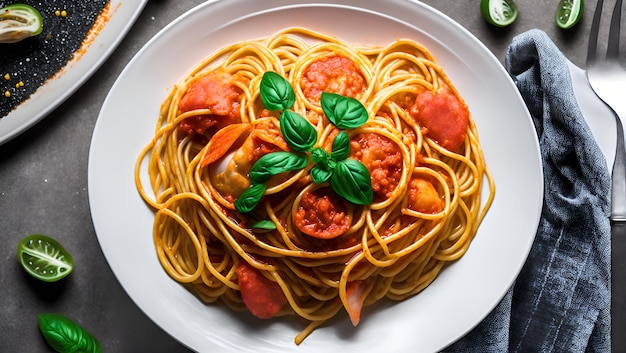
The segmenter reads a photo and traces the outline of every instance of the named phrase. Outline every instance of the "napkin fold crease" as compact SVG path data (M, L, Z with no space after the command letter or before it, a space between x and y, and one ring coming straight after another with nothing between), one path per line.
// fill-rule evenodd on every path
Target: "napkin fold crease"
M574 95L567 60L545 32L534 29L516 36L508 48L505 59L505 67L512 77L531 114L538 137L544 174L544 201L537 232L530 254L517 279L501 301L483 321L465 336L444 350L444 352L610 352L610 297L611 293L610 282L610 175L605 159L590 130L579 108Z

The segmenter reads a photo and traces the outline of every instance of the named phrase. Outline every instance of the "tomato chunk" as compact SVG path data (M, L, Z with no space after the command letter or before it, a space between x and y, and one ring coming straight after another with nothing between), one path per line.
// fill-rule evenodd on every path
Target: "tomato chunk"
M333 56L322 58L313 62L305 69L302 79L302 89L305 96L311 101L315 102L319 101L322 92L336 93L341 95L355 98L365 90L365 81L363 77L352 60L343 56Z
M351 156L360 161L366 166L370 174L374 196L374 201L379 202L389 198L396 188L402 175L403 161L401 152L399 147L388 138L375 133L364 133L354 137L351 142Z
M263 319L268 319L276 315L287 302L287 300L279 285L263 276L259 270L244 262L238 265L236 272L243 301L246 306L254 316Z
M343 201L329 188L321 188L314 191L305 193L302 198L297 212L294 216L295 225L304 233L316 238L323 239L330 239L335 238L345 233L350 227L351 221L347 213L347 209Z
M179 102L178 107L181 112L186 112L199 109L209 109L212 113L207 115L191 117L182 121L179 127L184 131L190 134L196 133L203 134L206 130L215 125L222 127L234 123L240 122L240 98L241 92L233 83L234 77L227 73L214 71L198 79L194 82L190 84L187 90Z
M463 145L466 137L466 131L468 126L469 112L466 106L453 94L445 92L434 93L430 91L424 91L417 96L413 105L410 109L410 113L425 131L425 135L431 138L444 148L457 153Z

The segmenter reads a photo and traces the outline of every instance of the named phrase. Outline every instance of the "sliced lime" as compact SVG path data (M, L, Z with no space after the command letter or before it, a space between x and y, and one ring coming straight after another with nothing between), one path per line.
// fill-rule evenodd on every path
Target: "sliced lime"
M561 28L566 29L573 27L579 21L582 16L584 7L584 0L561 0L557 8L556 15L556 21L557 25Z
M18 245L18 257L21 264L28 273L34 277L43 281L50 282L58 281L71 273L74 267L72 257L63 247L63 246L54 239L44 235L39 234L35 234L22 239Z
M517 6L513 0L481 0L481 13L486 20L493 25L500 27L508 26L514 22L518 15L518 10Z
M43 20L40 12L31 6L24 4L14 4L1 8L0 9L0 43L12 43L20 41L26 38L40 34L43 28Z

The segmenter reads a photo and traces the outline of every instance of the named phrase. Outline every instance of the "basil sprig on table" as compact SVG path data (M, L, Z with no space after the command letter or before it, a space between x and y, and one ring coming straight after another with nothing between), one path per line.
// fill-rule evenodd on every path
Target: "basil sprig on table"
M79 353L102 353L101 347L97 339L81 327L75 322L60 314L52 313L50 314L42 314L38 316L39 327L42 334L49 345L55 350L60 353L68 353L72 352Z
M309 164L309 159L315 164L310 171L311 179L317 184L328 181L335 193L352 203L359 205L371 204L373 200L373 193L369 171L360 161L348 158L350 154L350 140L346 131L341 131L333 141L331 154L319 147L314 148L318 138L316 128L309 121L291 109L295 103L295 93L289 82L276 72L265 72L260 84L260 95L264 105L270 111L282 111L280 117L280 129L284 139L294 152L280 151L264 155L252 166L249 176L252 185L235 201L235 208L242 213L249 213L255 208L266 190L264 183L273 176L285 172L305 169ZM332 93L323 92L321 96L321 106L328 120L339 129L352 129L363 125L368 119L368 112L358 100ZM256 223L254 227L273 229L266 219Z

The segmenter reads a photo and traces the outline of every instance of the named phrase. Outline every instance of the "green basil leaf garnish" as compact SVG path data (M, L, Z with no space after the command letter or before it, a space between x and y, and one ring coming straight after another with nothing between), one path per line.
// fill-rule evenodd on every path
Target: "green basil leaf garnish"
M332 145L332 152L331 154L332 158L338 161L343 160L349 157L350 153L350 139L348 133L342 130L335 138Z
M294 151L303 152L310 150L317 141L317 132L311 123L299 114L290 110L286 110L282 112L280 119L280 130L285 140Z
M350 140L347 132L341 130L333 141L331 153L319 147L313 149L318 137L317 130L309 121L291 109L295 103L295 93L288 80L275 72L265 72L260 83L260 95L266 109L273 111L282 111L280 118L280 128L283 138L295 153L282 151L270 153L263 156L252 166L249 177L252 184L235 202L235 208L242 213L251 212L258 205L266 190L265 182L275 175L285 172L306 168L309 162L309 158L305 153L310 153L310 158L314 165L309 173L313 181L317 184L329 181L332 189L340 196L352 203L361 205L372 204L373 192L371 184L371 178L367 169L361 162L348 158L350 154ZM368 121L369 115L364 106L357 99L323 91L321 98L321 106L326 116L333 125L342 130L360 127ZM276 229L276 225L266 219L255 223L252 228L267 229Z
M315 148L311 151L311 160L315 163L327 169L330 168L329 165L332 161L331 159L331 155L326 151L322 148L319 147Z
M311 151L311 160L316 164L310 171L310 175L314 183L320 184L328 180L332 174L335 166L336 162L327 151L319 147L317 147Z
M275 223L271 220L260 220L252 225L252 228L256 229L273 230L277 229L277 227Z
M350 202L359 205L367 205L372 203L373 199L373 192L371 184L371 177L366 167L359 161L352 159L347 159L337 162L330 180L330 186L338 195Z
M269 72L265 72L260 83L260 95L266 109L273 111L283 110L291 108L295 102L295 93L289 82L276 72Z
M49 345L55 350L60 353L80 352L81 353L101 353L102 349L97 339L73 321L66 317L60 314L50 313L52 314L42 314L38 316L39 327L42 334Z
M242 213L248 213L252 211L260 201L267 187L263 184L254 184L244 191L234 203L236 210Z
M265 154L253 165L249 174L249 178L253 184L260 184L265 182L273 176L281 173L305 168L308 164L308 156L282 151Z
M310 171L310 175L312 180L315 184L319 184L323 183L328 180L329 180L333 172L333 170L325 169L321 168L318 166L314 166Z
M311 150L311 160L315 163L321 163L326 160L330 159L330 156L327 151L320 147L318 147Z
M368 120L369 116L367 111L363 105L356 99L339 95L334 93L322 92L321 99L321 106L327 118L337 127L341 129L353 129L361 126Z

